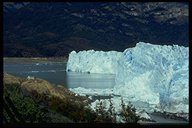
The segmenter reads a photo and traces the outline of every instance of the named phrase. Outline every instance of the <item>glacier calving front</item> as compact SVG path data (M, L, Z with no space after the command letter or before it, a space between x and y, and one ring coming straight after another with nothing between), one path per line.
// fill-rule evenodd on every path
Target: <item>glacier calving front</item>
M107 52L99 51L90 50L88 51L81 51L77 53L74 51L72 51L69 55L69 59L67 65L67 71L83 72L96 73L104 73L115 74L117 69L117 62L122 55L122 52L118 52L114 51Z
M189 59L188 61L189 48L176 45L170 46L153 45L148 43L138 42L135 48L130 48L126 49L123 53L121 52L110 51L108 52L90 50L77 53L75 51L71 52L69 56L69 60L67 64L67 70L84 72L97 73L109 73L116 74L116 84L113 90L113 93L127 98L131 101L137 101L146 102L155 105L163 110L170 112L184 112L188 113L189 91L188 87L189 85L189 76L188 67Z

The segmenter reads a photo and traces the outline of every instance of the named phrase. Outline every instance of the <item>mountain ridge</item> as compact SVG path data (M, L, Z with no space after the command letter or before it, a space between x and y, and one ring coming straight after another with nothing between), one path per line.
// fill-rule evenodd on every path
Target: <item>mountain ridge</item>
M145 2L141 3L135 2L111 2L107 3L103 2L92 2L82 3L84 2L76 3L77 2L35 3L31 3L23 4L19 9L12 7L7 9L7 2L4 6L4 24L3 28L4 34L4 56L31 57L40 56L66 56L73 50L79 51L84 50L91 50L89 49L108 51L112 50L121 51L129 47L134 47L136 43L140 41L149 42L154 42L157 44L176 44L184 46L188 46L188 6L186 3L168 2Z

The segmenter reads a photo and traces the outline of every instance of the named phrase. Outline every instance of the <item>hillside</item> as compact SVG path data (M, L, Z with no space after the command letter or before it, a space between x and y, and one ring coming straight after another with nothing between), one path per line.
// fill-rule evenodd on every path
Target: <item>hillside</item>
M18 77L8 74L5 73L3 78L4 84L4 96L3 94L4 99L6 99L7 104L9 103L9 107L4 106L4 111L3 115L6 117L7 123L19 123L23 121L23 122L28 123L40 123L44 122L51 123L73 123L75 117L67 114L69 113L64 112L66 111L70 112L69 108L71 107L75 107L79 112L78 107L82 107L86 105L86 102L82 102L89 100L85 97L75 96L75 94L69 91L65 88L62 86L57 86L52 84L45 80L36 78L34 79L29 79ZM13 109L16 115L12 117L10 113L8 113L7 109ZM62 113L57 111L61 111L59 105L60 103L60 107L64 104ZM14 106L11 106L10 104L7 99L10 99ZM17 121L13 121L13 118L17 119L15 120ZM5 121L5 118L2 120ZM14 109L12 108L16 108L16 110ZM78 114L78 112L75 113Z
M107 51L110 50L122 51L127 48L135 46L136 42L142 41L151 43L154 42L157 44L176 44L184 46L188 46L188 7L187 3L165 2L155 2L151 3L145 2L141 3L133 2L111 2L107 3L103 2L97 2L77 3L73 2L69 3L68 2L64 3L56 2L58 3L18 3L12 4L6 2L4 5L3 26L4 52L4 56L9 57L32 57L63 56L67 56L73 50L77 51L90 49Z
M25 123L117 123L115 116L114 118L115 113L111 111L113 106L106 110L101 101L98 106L95 106L97 111L92 110L88 103L92 102L88 98L84 96L80 96L70 91L64 87L58 85L54 85L45 80L37 78L32 78L28 79L14 76L9 74L4 73L3 82L4 82L3 91L3 124L10 124L14 125L14 124L18 125ZM130 123L136 123L140 119L136 112L134 108L128 106L124 106L125 110L122 111L121 117L125 118L125 122Z

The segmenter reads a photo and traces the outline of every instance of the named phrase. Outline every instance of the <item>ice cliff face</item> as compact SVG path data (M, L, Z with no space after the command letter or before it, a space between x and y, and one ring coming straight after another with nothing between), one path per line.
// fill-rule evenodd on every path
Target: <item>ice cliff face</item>
M189 49L186 47L176 46L178 45L169 46L153 45L148 43L138 42L135 48L130 48L126 49L123 53L113 51L109 52L95 51L92 50L88 51L84 51L77 53L75 51L71 52L69 56L69 60L67 64L67 70L82 72L99 73L109 73L116 74L116 84L113 90L113 93L127 98L131 101L139 101L149 103L157 106L163 110L171 112L188 112L188 106L189 88L188 90L189 82L188 62L189 56Z
M128 48L123 52L123 56L119 59L118 63L118 67L116 75L116 85L114 88L114 93L119 94L123 96L128 98L133 101L137 101L137 100L160 106L160 108L164 110L173 112L180 111L184 111L184 112L188 111L188 99L189 95L188 90L189 92L188 85L189 87L188 79L189 81L188 63L188 59L189 49L185 47L181 47L176 45L172 46L166 46L154 45L146 43L140 42L133 48ZM182 104L183 108L178 107Z
M83 72L96 73L102 73L111 74L115 74L117 69L117 62L119 58L123 55L122 52L111 51L107 52L99 51L90 50L86 51L81 51L77 53L74 51L72 51L69 55L69 59L67 65L67 71Z

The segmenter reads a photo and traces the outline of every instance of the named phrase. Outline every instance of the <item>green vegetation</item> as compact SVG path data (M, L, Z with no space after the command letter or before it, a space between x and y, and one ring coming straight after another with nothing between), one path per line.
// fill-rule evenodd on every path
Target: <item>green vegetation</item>
M122 101L121 108L122 106L122 110L119 115L116 113L110 98L109 102L110 100L110 105L108 109L107 110L105 106L104 106L102 102L98 102L100 103L96 105L96 111L98 115L96 119L96 122L105 123L118 123L116 119L117 116L121 117L125 124L126 123L137 123L137 121L141 118L135 114L136 110L131 104L127 105L126 106L123 102L123 100L120 101Z
M49 105L50 109L55 110L55 111L64 115L68 117L74 121L75 122L95 122L96 116L97 118L97 113L96 113L88 107L85 107L85 104L81 103L74 102L69 99L62 100L56 97L51 97L50 102L49 100Z
M139 120L139 116L137 116L135 112L136 112L136 109L133 107L134 106L129 103L130 104L126 106L121 98L122 113L121 111L120 115L124 118L122 119L127 123L135 123Z
M59 99L56 97L52 97L50 101L49 100L49 105L50 109L54 110L68 117L74 121L74 122L97 123L117 123L116 118L117 114L116 114L112 103L110 100L110 106L107 110L106 108L107 107L103 105L103 102L99 102L96 106L96 111L94 111L89 107L85 107L85 104L77 103L73 102L68 99L64 100ZM123 121L126 123L137 123L137 122L140 118L135 114L136 110L132 105L128 105L126 106L123 102L122 107L122 112L118 115L121 116L122 116Z
M96 104L96 113L99 115L97 116L95 121L98 123L116 123L116 118L115 120L116 116L112 115L115 113L109 110L112 110L113 106L112 107L112 102L109 109L107 111L106 108L103 104L102 102L98 102L100 103Z
M4 123L19 123L23 122L28 123L40 123L44 122L49 123L90 123L117 123L116 117L120 115L125 123L136 123L139 119L135 112L135 108L131 105L127 106L122 102L122 112L117 115L114 108L112 103L110 99L110 107L108 108L101 102L96 105L96 111L92 110L89 106L89 102L87 98L80 96L76 96L68 90L64 88L59 87L55 87L51 88L52 86L51 84L43 87L42 84L38 85L36 82L32 82L31 84L35 84L32 89L28 84L26 85L27 80L23 79L20 83L16 82L20 79L13 76L7 75L4 78L4 93L3 97L4 101L3 114ZM48 87L50 93L39 93L43 90L41 89L46 90ZM42 87L37 90L37 85ZM40 84L43 80L39 80ZM44 80L43 84L46 84Z
M16 85L12 84L14 85L6 85L4 88L4 96L5 102L9 102L6 100L10 100L14 104L16 111L18 111L20 115L15 115L18 116L19 116L27 122L33 123L34 122L45 122L46 118L45 117L45 111L42 109L40 109L39 105L31 98L30 97L26 97L22 96L21 92L21 88L20 90L19 85L15 84ZM9 117L7 118L8 120L6 121L10 122ZM19 122L22 121L18 119L16 122ZM11 105L9 105L9 106L11 110ZM4 113L6 116L5 112L4 110ZM14 109L13 106L12 109Z

